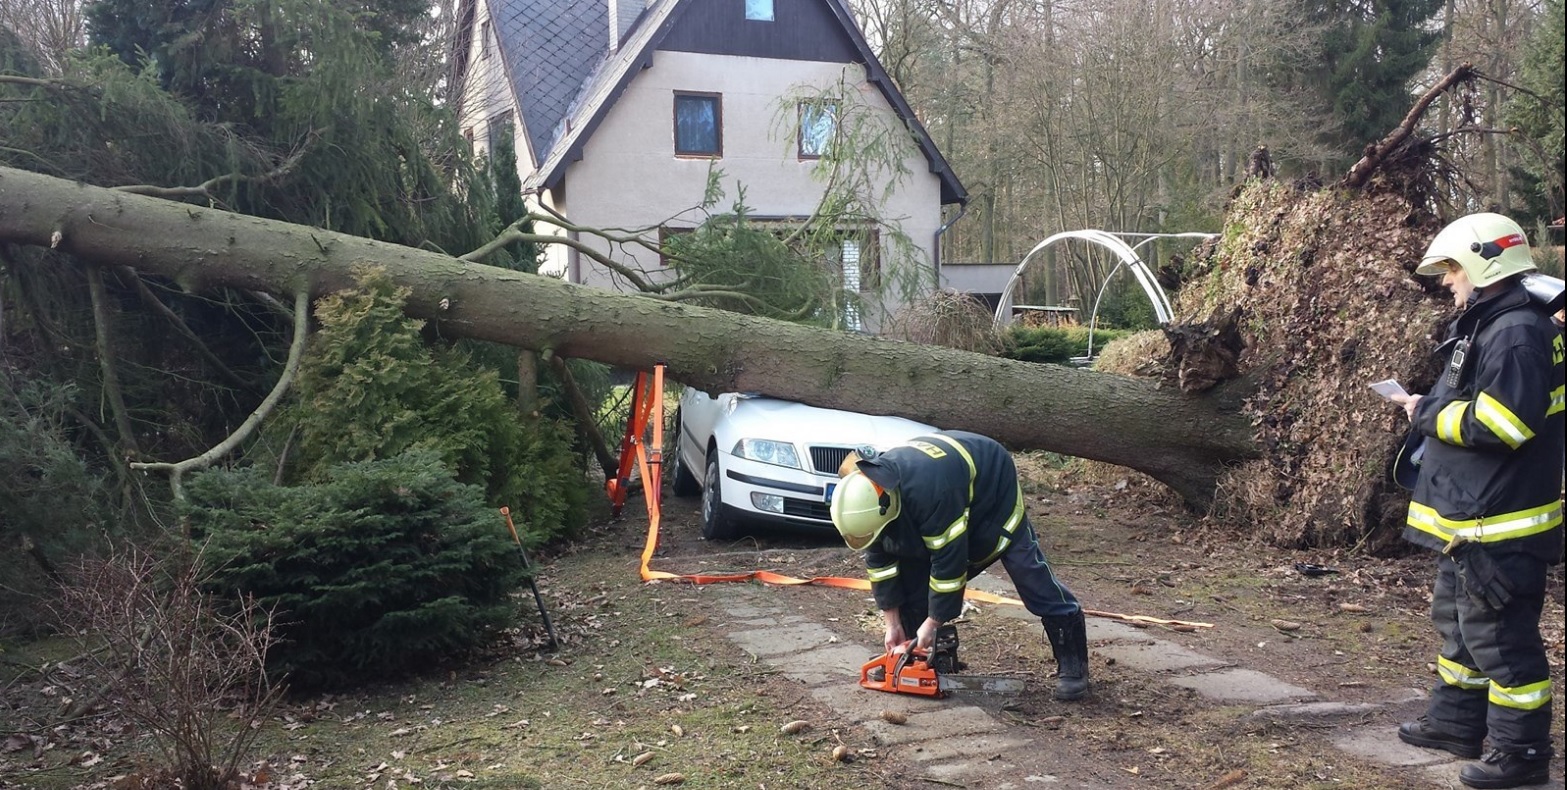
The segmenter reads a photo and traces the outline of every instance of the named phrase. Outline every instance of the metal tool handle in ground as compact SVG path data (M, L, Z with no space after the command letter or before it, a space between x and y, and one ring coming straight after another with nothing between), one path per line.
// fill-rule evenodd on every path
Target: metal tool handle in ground
M527 575L528 584L534 596L550 641L548 646L552 649L558 647L560 643L546 609L541 595L534 578L533 568L511 517L509 507L503 506L500 511L517 546Z

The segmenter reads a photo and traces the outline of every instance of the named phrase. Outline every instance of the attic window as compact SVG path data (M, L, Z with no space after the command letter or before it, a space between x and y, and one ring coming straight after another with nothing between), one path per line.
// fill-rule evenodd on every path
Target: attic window
M674 134L675 152L676 156L718 157L722 156L722 124L721 95L708 93L678 93L674 93Z
M480 59L487 59L490 55L490 35L491 25L489 20L486 20L481 23L480 36Z
M799 103L798 157L802 160L818 159L827 154L834 136L838 109L835 102L812 101Z
M745 19L755 21L774 21L774 5L773 0L744 0L745 12Z

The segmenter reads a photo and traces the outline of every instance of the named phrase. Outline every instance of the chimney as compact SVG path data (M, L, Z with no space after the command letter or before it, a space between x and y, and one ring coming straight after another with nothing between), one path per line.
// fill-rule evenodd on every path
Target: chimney
M611 52L617 51L626 34L631 28L643 11L647 4L646 0L608 0L609 46Z

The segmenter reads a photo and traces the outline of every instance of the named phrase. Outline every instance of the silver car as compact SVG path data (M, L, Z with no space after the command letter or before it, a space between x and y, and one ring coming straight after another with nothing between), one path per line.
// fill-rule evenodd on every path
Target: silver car
M702 495L702 535L709 540L735 539L746 527L780 526L832 531L828 505L840 464L850 451L866 445L882 451L937 428L901 417L879 416L816 407L757 395L724 392L715 398L687 387L678 406L672 492L678 496Z

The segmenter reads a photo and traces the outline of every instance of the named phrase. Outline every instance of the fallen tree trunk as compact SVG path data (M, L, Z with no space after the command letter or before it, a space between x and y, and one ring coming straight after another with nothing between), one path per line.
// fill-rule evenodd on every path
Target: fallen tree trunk
M1131 467L1164 482L1199 509L1210 503L1219 474L1226 464L1259 455L1250 426L1235 400L1220 393L1194 397L1138 380L1059 367L1024 363L942 348L888 341L572 285L552 279L460 261L441 254L290 224L70 182L24 171L0 167L0 241L53 247L98 266L124 266L173 279L190 291L227 287L287 294L303 289L315 296L351 287L356 266L382 266L396 282L411 289L408 313L432 321L441 333L641 369L662 361L673 379L707 391L754 391L814 405L904 416L945 427L988 434L1017 449L1039 449Z

